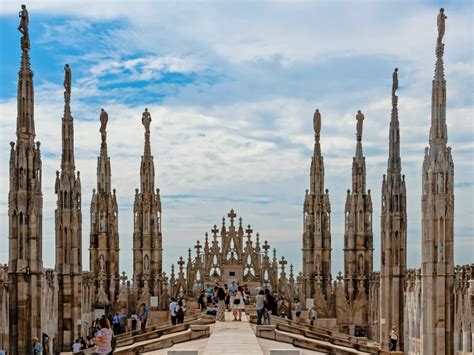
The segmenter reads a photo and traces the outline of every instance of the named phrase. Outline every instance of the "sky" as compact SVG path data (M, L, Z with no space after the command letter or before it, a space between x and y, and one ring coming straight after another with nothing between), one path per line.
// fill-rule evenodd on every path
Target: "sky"
M120 269L132 274L133 191L139 186L140 159L143 152L142 112L146 106L151 114L151 141L156 173L155 184L161 191L164 271L200 239L233 208L247 224L300 271L302 258L303 198L309 183L309 171L314 142L313 113L318 107L322 116L321 145L325 163L325 185L329 190L332 209L332 274L343 270L343 216L346 191L351 185L351 167L355 149L356 114L359 109L365 114L363 146L367 169L367 186L372 192L374 211L374 269L380 269L380 188L387 166L392 70L399 67L399 110L402 170L406 177L408 205L408 268L420 266L421 228L421 165L429 135L431 88L435 61L436 17L442 5L446 12L445 61L448 136L455 164L455 264L474 263L474 230L473 23L472 1L242 1L236 2L192 1L28 1L30 18L31 62L34 73L36 139L42 143L44 208L43 213L43 258L45 267L54 267L54 244L55 172L60 166L64 63L69 63L72 70L72 114L74 118L76 168L81 172L83 225L82 237L84 270L89 268L89 213L92 190L96 185L96 165L100 147L100 107L109 112L108 147L112 171L112 185L117 191L119 209ZM9 142L16 139L16 94L20 56L19 1L0 2L0 162L0 261L8 262L8 178Z

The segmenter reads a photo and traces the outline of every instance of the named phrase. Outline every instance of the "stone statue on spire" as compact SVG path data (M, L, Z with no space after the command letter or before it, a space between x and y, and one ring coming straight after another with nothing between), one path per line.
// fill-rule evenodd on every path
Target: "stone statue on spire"
M19 11L20 23L18 27L18 31L22 32L23 38L22 36L21 42L22 50L28 50L29 48L29 28L28 30L29 22L29 16L28 12L26 8L26 5L22 4L21 7L21 11Z
M321 128L321 115L318 108L316 110L313 117L313 125L315 133L316 136L319 137Z
M395 68L392 77L392 97L395 97L396 95L396 91L398 88L398 68Z
M146 133L150 133L150 128L151 116L146 107L145 110L142 115L142 123L145 128Z
M447 17L444 13L444 8L440 8L440 11L437 18L438 35L437 40L437 44L440 45L442 44L442 39L445 33L445 21L447 18Z
M101 107L100 122L101 122L100 133L103 135L105 135L106 131L106 127L108 120L108 113L102 108Z
M67 92L70 92L71 84L71 70L69 66L69 64L65 64L64 68L65 72L65 76L64 83L63 82L64 87Z
M21 11L19 11L20 23L18 27L18 29L24 36L28 36L29 16L28 12L26 8L26 5L22 4L21 7Z
M356 116L357 122L357 141L361 141L362 140L362 136L363 124L364 116L361 111L362 110L358 110L358 112Z

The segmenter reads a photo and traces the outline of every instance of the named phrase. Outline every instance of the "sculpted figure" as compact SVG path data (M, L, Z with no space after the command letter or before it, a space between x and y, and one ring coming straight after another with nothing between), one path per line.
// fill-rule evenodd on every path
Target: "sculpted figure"
M71 89L71 70L69 66L69 64L65 64L64 68L65 74L64 82L63 84L65 89L67 93L70 93Z
M146 133L149 133L150 131L149 129L151 120L151 116L146 107L145 110L142 115L142 123L145 128Z
M442 39L445 33L445 21L447 18L447 17L444 13L444 8L440 8L440 11L437 18L438 35L437 39L437 43L440 45L442 41Z
M313 117L313 122L314 130L316 135L319 136L321 128L321 115L318 108L316 110Z
M99 259L100 271L105 271L105 264L104 257L102 254Z
M398 89L398 68L395 68L392 77L392 97L394 97L397 89Z
M26 8L26 5L22 4L21 7L22 10L20 11L18 16L20 17L20 23L18 27L18 30L26 37L28 36L29 16L28 12Z
M149 259L148 255L145 255L144 262L144 270L147 271L149 270Z
M100 131L102 134L105 134L106 130L106 126L108 121L108 115L106 111L102 108L101 109L100 120L101 124Z
M361 141L362 137L363 124L364 116L359 109L358 112L356 116L357 122L357 140L360 141Z

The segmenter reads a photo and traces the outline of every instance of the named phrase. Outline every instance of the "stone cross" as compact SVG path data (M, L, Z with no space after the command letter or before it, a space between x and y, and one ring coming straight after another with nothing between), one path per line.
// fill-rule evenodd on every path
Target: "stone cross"
M126 275L126 272L124 271L123 270L122 275L120 278L122 282L122 283L124 286L128 278Z
M284 256L282 256L281 261L279 263L281 266L282 272L284 275L285 271L285 267L288 262L286 261ZM274 251L276 252L275 248Z
M270 245L269 245L267 240L265 240L262 249L263 247L265 255L268 255L268 250L270 249Z
M247 227L246 231L245 231L250 239L251 233L253 233L253 229L251 229L250 223Z
M191 248L189 248L188 251L188 261L190 262L192 258L191 257Z
M219 230L216 225L214 225L212 230L210 231L215 235L213 236L217 236L217 235L219 231Z
M197 252L197 256L200 256L200 250L202 247L200 244L199 239L196 243L196 245L194 246ZM207 235L206 236L207 238Z
M170 275L173 279L175 274L174 272L174 269L175 267L173 263L171 266L171 273Z
M176 263L179 265L180 273L184 272L183 271L183 267L185 263L182 256L180 256L179 261Z
M237 216L233 209L231 209L230 213L228 215L229 219L230 217L231 223L232 225L233 223L233 221L236 216Z

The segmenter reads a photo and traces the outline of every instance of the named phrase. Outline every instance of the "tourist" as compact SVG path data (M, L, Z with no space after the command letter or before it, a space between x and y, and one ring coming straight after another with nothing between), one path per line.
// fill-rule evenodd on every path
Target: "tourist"
M279 315L278 314L278 300L279 302L278 294L279 293L275 292L273 294L272 302L273 300L272 305L271 314L275 316Z
M313 304L308 311L308 317L310 321L310 325L313 326L316 320L317 314L316 310Z
M234 321L241 321L242 316L242 312L245 308L243 292L243 288L240 286L238 286L237 291L234 297L233 298L233 311Z
M257 325L262 325L262 320L264 313L264 299L265 301L264 291L262 290L261 289L256 297L256 306L255 306L257 314Z
M235 280L233 280L231 284L232 285L229 285L228 289L230 297L229 302L230 300L230 306L233 310L234 309L233 304L234 306L234 299L237 293L238 287Z
M177 304L177 303L175 298L171 298L171 301L169 305L169 309L171 321L172 325L176 325L176 315L175 311Z
M137 315L135 311L131 316L131 323L132 331L135 331L137 327L138 316Z
M93 337L89 336L87 336L86 339L86 348L91 348L95 346L94 342L93 341Z
M248 287L246 283L244 286L245 303L247 305L249 304L250 298L251 293L249 288Z
M270 325L270 317L273 307L273 297L270 292L269 289L265 289L264 294L265 297L264 302L264 310L265 308L264 315L264 325L265 323L269 325Z
M81 343L79 339L76 339L76 340L72 346L72 351L73 353L77 353L81 351L83 348Z
M393 326L391 330L390 335L391 346L390 351L396 351L397 344L398 340L398 336L397 327L395 326Z
M35 338L32 338L32 345L33 355L42 355L43 349L41 342L40 343L37 337L33 337Z
M226 311L230 311L230 294L228 290L227 289L226 284L225 286L225 309Z
M202 290L200 295L198 299L198 303L201 312L205 312L207 309L207 307L205 301L205 292L206 291Z
M139 318L140 318L141 322L141 330L144 331L145 331L147 320L148 322L148 309L145 303L142 303L143 308Z
M185 310L186 310L183 300L179 300L177 305L175 309L176 319L176 324L182 324L184 321Z
M110 328L110 322L104 317L99 320L99 335L95 338L93 340L97 347L97 353L102 355L106 355L112 352L112 344L113 332Z
M112 321L114 334L120 334L120 319L117 313L114 313L116 314L112 317Z
M295 312L296 318L298 321L301 315L301 304L299 300L300 299L296 299L295 302Z
M216 282L215 291L216 289L216 294L218 298L218 307L217 312L216 321L225 321L225 304L226 294L223 288L217 283Z

